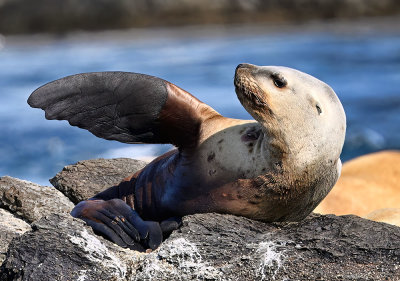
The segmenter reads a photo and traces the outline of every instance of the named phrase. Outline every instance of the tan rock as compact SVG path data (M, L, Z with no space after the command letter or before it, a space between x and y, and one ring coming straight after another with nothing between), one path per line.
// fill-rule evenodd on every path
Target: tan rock
M53 213L69 213L75 205L70 200L59 191L53 187L43 186L27 181L14 178L8 176L0 177L0 205L15 215L22 218L29 223L39 219L44 216Z
M365 218L379 222L383 222L394 225L400 226L400 208L383 208L385 209L380 209L376 210L365 216Z
M0 209L0 265L4 261L8 248L9 243L16 237L21 235L27 231L30 231L31 229L30 225L24 221L16 217L9 212L1 208Z
M324 214L332 213L337 215L354 214L360 216L365 216L375 210L386 208L400 208L400 151L384 151L359 157L343 164L342 174L337 183L328 195L313 212Z

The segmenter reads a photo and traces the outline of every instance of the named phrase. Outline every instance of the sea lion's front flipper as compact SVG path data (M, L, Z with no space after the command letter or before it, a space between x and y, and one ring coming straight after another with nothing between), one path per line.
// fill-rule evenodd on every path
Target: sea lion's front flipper
M70 215L83 220L97 233L112 241L122 247L131 249L143 252L147 249L156 249L166 237L168 237L172 231L178 229L181 224L181 219L177 217L170 218L161 222L151 221L144 221L134 209L133 209L122 200L116 198L109 200L103 200L94 198L78 203L72 211Z
M98 200L98 199L82 201L72 210L71 215L75 217L83 220L97 232L122 247L129 248L140 251L144 251L147 249L155 249L161 244L163 237L163 231L159 223L154 221L143 221L137 212L127 205L123 200L115 198L110 200Z
M156 77L142 74L123 72L99 72L95 73L86 73L69 76L49 83L39 88L32 93L28 100L30 106L45 110L47 119L68 120L71 125L86 129L98 137L110 140L115 140L126 143L171 143L179 147L194 146L197 142L199 137L201 124L208 118L218 115L212 108L201 102L190 94L171 83Z

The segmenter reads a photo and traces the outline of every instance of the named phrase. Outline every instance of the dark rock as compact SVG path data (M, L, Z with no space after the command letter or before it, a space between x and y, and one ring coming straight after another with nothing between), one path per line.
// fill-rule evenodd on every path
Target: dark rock
M340 275L343 280L384 280L388 278L400 277L400 228L386 224L378 223L352 216L324 216L312 215L303 221L298 223L267 224L229 215L202 214L189 217L184 220L185 227L181 229L182 234L174 233L170 239L177 237L186 239L196 246L203 261L224 272L224 277L230 277L234 279L236 275L238 280L258 280L262 279L271 280L315 280L319 278L325 280L337 279Z
M0 190L3 195L2 204L23 218L29 216L28 205L34 205L41 215L47 215L32 224L32 230L22 234L18 233L2 234L7 240L0 252L5 250L10 239L14 237L8 248L6 257L0 269L0 280L400 280L400 227L374 222L354 216L311 215L301 222L268 224L231 215L211 214L198 214L184 217L182 227L172 233L168 239L156 250L147 254L121 248L97 235L82 221L72 218L62 210L54 210L57 214L49 214L56 198L48 199L39 198L38 194L43 193L46 198L49 187L44 188L24 181L3 177L0 181ZM114 181L120 180L119 174L131 160L96 160L81 162L74 166L70 166L58 175L57 183L64 183L66 193L75 192L75 198L91 197L84 188L93 182L99 189L100 184L112 185ZM10 214L0 214L0 232L2 228L1 218L8 223ZM30 216L30 221L34 220L35 216ZM26 196L31 197L29 202Z
M182 227L176 231L154 252L145 254L121 248L97 236L80 221L64 215L53 215L43 218L34 224L34 231L15 238L10 245L6 260L1 267L0 280L395 280L400 277L400 228L382 223L377 223L353 216L332 216L312 215L300 223L290 223L268 224L230 215L210 214L198 214L184 217Z
M53 187L42 186L26 181L6 176L0 178L0 207L9 210L10 212L28 222L32 222L40 218L45 215L53 213L69 213L74 206L62 193Z
M0 208L0 265L4 261L8 246L12 239L19 236L27 231L31 230L31 226L24 221L15 217L9 212L5 210Z
M0 270L0 280L121 280L126 275L127 269L125 263L130 258L125 253L123 249L104 240L100 237L96 237L90 229L81 221L64 214L55 214L44 217L33 225L34 230L14 239L9 246L7 257ZM131 251L132 256L138 255L135 252ZM120 261L122 255L126 261Z
M125 178L133 174L144 167L147 163L143 161L126 158L119 158L115 159L100 159L81 161L73 165L64 167L62 171L57 174L54 178L50 179L51 184L59 190L73 202L76 204L81 201L90 198L109 187L110 187L119 183Z

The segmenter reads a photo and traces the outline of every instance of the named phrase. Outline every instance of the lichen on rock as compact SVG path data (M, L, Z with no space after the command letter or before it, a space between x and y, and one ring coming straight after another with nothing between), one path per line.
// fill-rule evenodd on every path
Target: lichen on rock
M0 265L4 261L8 248L8 246L12 239L23 234L24 232L32 230L29 224L22 220L17 218L9 212L5 210L0 208Z

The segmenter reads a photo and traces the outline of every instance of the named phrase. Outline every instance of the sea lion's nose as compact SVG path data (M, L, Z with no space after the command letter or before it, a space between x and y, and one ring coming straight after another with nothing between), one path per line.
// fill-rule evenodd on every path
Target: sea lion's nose
M242 68L248 69L252 69L256 66L255 65L246 63L242 63L240 64L236 67L236 71L240 70L238 69L244 69Z
M237 70L241 68L246 68L250 66L251 65L246 63L242 63L240 64L236 67L236 71Z
M242 68L245 64L242 63L240 64L236 67L236 71L240 68Z

